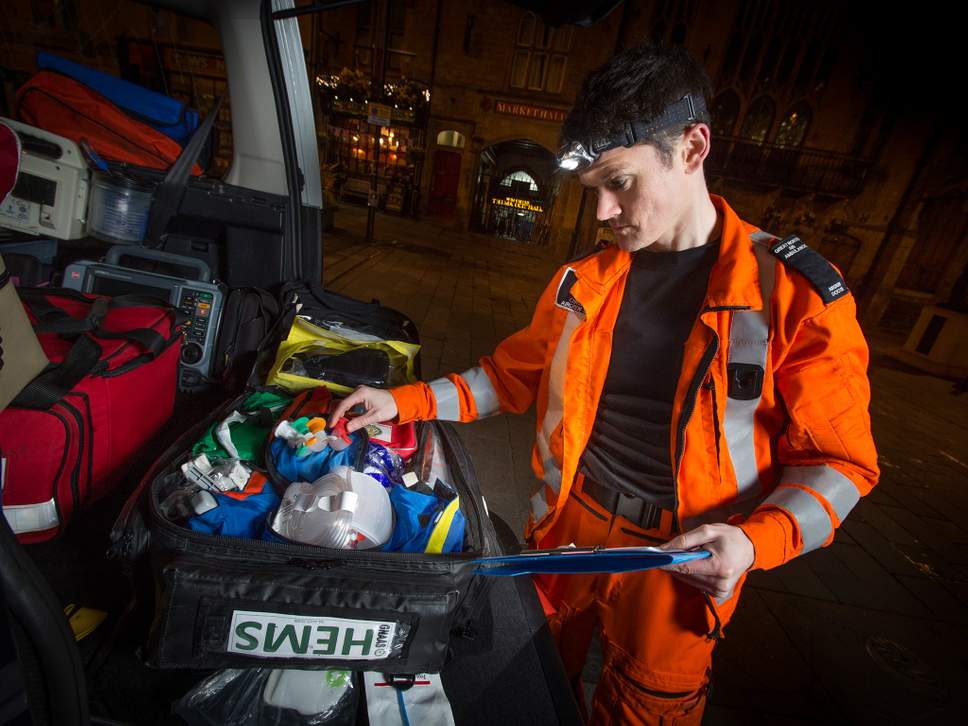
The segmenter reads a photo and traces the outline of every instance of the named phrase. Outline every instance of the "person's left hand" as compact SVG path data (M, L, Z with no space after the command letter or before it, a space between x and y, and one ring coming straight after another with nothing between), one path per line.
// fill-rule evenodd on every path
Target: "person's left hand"
M719 599L729 598L737 582L753 563L755 554L754 546L743 530L738 527L722 523L704 525L678 536L661 546L660 549L705 549L711 553L710 557L683 563L667 565L661 568L671 572L673 576Z

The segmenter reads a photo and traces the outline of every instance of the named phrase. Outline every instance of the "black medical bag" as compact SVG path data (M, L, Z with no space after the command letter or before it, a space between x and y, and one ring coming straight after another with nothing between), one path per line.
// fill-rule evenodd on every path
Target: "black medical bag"
M296 314L306 318L317 326L329 329L349 328L358 332L373 335L384 340L395 340L419 344L419 337L415 323L399 311L382 305L378 300L362 301L323 289L320 284L299 282L284 286L281 293L284 311L280 329L287 332ZM414 373L417 379L421 378L419 353L414 362Z
M475 573L474 559L499 553L500 548L469 457L452 426L436 422L420 423L420 427L430 427L447 460L466 520L464 552L453 554L427 554L338 549L200 534L167 520L160 511L160 497L174 477L181 477L179 466L191 458L192 443L210 426L242 404L245 395L231 401L187 432L157 461L128 500L111 533L112 553L136 580L153 580L153 615L144 652L149 665L162 668L287 667L305 669L336 667L392 673L439 672L447 660L451 638L474 635L479 608L485 603L491 579Z
M212 378L230 392L236 392L242 388L253 369L260 348L268 342L268 338L279 318L280 306L276 298L265 289L254 287L243 287L230 290L223 305L212 369Z

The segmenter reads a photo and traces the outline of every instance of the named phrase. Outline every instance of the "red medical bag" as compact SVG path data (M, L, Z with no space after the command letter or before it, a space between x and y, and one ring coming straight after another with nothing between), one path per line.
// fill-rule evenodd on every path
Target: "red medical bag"
M2 465L4 513L22 543L47 540L60 533L76 510L97 499L116 486L143 446L167 422L173 409L181 337L173 308L157 300L132 296L100 298L65 289L20 289L20 296L51 365L33 380L0 415L0 461Z

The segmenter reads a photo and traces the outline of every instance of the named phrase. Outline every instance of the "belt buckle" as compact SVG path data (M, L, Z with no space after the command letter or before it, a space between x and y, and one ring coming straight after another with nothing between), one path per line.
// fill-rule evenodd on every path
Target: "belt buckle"
M658 528L661 515L661 509L641 498L620 494L615 513L624 517L637 526L645 530Z

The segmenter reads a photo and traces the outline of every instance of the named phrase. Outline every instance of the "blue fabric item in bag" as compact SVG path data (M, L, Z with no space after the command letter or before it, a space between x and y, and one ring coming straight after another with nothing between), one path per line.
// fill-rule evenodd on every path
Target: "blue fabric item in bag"
M450 501L444 500L434 495L424 494L400 485L395 485L388 491L395 516L395 525L391 539L382 547L386 551L421 553L427 552L428 545L436 527L440 522ZM458 507L455 512L446 533L441 553L463 552L466 519Z
M55 71L82 83L103 96L132 116L154 128L184 146L198 127L199 117L197 112L188 108L185 103L117 77L39 50L37 54L37 69Z
M241 499L234 498L218 492L212 492L218 506L188 520L188 525L191 530L205 534L244 538L261 539L265 530L268 513L277 508L281 500L267 480L260 493Z
M328 447L318 452L309 452L303 456L298 455L304 448L291 448L284 438L275 438L270 445L270 456L279 474L290 482L313 482L339 466L352 466L358 456L361 445L361 438L353 433L353 443L345 449L338 452Z

